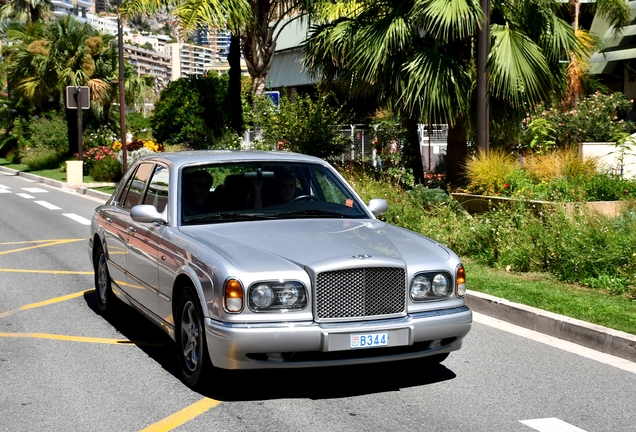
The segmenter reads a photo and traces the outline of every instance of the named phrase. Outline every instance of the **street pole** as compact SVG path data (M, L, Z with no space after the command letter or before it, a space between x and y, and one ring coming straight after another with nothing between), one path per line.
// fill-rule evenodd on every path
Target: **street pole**
M75 91L74 95L76 100L77 106L77 132L78 154L78 160L83 161L83 135L82 114L81 91L81 87L75 85Z
M477 38L477 128L477 145L478 149L486 154L489 152L489 122L490 118L489 105L489 88L488 83L489 79L486 67L487 60L490 47L490 33L489 29L490 23L490 0L481 0L481 5L484 15L484 19Z
M117 0L118 12L118 43L119 65L119 92L120 114L120 124L122 151L122 156L123 172L126 173L127 169L127 152L126 131L125 108L124 79L125 75L124 60L123 24L123 20L121 10L121 0Z

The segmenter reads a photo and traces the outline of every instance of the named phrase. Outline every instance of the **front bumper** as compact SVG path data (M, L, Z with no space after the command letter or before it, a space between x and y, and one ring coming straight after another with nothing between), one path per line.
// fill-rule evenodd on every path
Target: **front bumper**
M229 369L292 368L370 363L417 358L454 351L461 348L462 340L471 328L473 314L467 306L414 314L401 318L331 324L304 323L230 324L206 318L205 323L208 349L212 363L218 368ZM349 335L372 332L389 332L389 345L384 347L349 349Z

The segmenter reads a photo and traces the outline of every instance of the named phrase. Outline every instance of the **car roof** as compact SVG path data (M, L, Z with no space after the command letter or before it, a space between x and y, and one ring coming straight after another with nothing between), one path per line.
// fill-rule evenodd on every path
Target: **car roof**
M317 163L323 165L327 163L321 159L311 156L295 153L283 151L257 151L235 150L193 150L189 151L157 153L140 159L141 160L150 160L163 161L174 167L178 168L185 165L209 163L238 162L294 162Z

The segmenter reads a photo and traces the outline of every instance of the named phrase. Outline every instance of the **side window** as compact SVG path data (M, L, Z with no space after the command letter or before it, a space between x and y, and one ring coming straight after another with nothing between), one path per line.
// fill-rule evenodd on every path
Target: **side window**
M143 203L152 205L156 208L158 212L163 212L168 201L169 179L169 171L167 167L158 164L155 169L148 187Z
M340 187L335 184L334 183L332 178L327 176L321 171L315 170L314 172L317 180L324 196L325 201L330 202L336 203L344 205L347 203L347 198L343 193Z
M130 211L132 207L139 204L139 203L147 182L154 167L154 163L141 163L134 175L124 202L122 206L126 209Z

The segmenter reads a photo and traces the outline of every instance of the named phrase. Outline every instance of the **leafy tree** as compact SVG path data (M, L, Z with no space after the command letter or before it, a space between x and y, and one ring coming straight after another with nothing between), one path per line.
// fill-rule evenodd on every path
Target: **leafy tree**
M341 155L351 143L350 139L342 135L338 125L342 124L344 119L341 112L329 106L324 97L316 101L307 96L298 96L292 100L283 96L280 101L280 108L276 107L266 98L259 98L256 109L254 113L256 117L254 123L262 129L265 144L270 148L281 150L285 149L326 159Z
M7 0L0 9L0 18L7 19L17 20L30 23L36 23L49 16L51 7L50 0Z
M206 76L193 75L170 82L162 92L160 98L155 105L154 115L151 121L154 138L168 144L182 143L196 149L212 148L216 140L223 136L228 121L226 108L227 88L227 76L219 77L213 72Z
M91 114L87 115L87 120L94 120L96 129L100 124L109 123L111 102L118 99L117 87L112 82L117 78L118 60L112 37L100 34L87 24L82 23L73 17L69 16L44 23L25 24L11 23L5 30L5 34L10 43L5 48L7 83L16 108L22 117L41 114L52 110L62 110L65 105L65 86L89 86L91 94ZM128 102L134 101L147 85L147 80L143 77L138 77L130 65L127 66L126 97ZM72 155L78 151L77 140L77 110L66 109L66 118L69 140L69 151Z
M446 123L450 125L448 140L448 179L457 183L466 152L467 134L471 124L471 113L475 112L473 91L476 78L474 71L473 37L483 15L477 0L446 1L442 0L364 0L355 3L356 7L343 8L336 18L323 14L306 46L306 66L317 75L321 73L332 86L353 97L375 95L378 104L388 106L391 110L408 119L409 145L405 148L412 161L416 179L423 180L415 123ZM558 61L569 53L582 51L570 25L558 16L559 4L555 1L530 2L517 0L492 3L491 29L491 50L488 61L493 118L498 111L512 113L520 120L527 107L563 94L565 86L565 69Z

